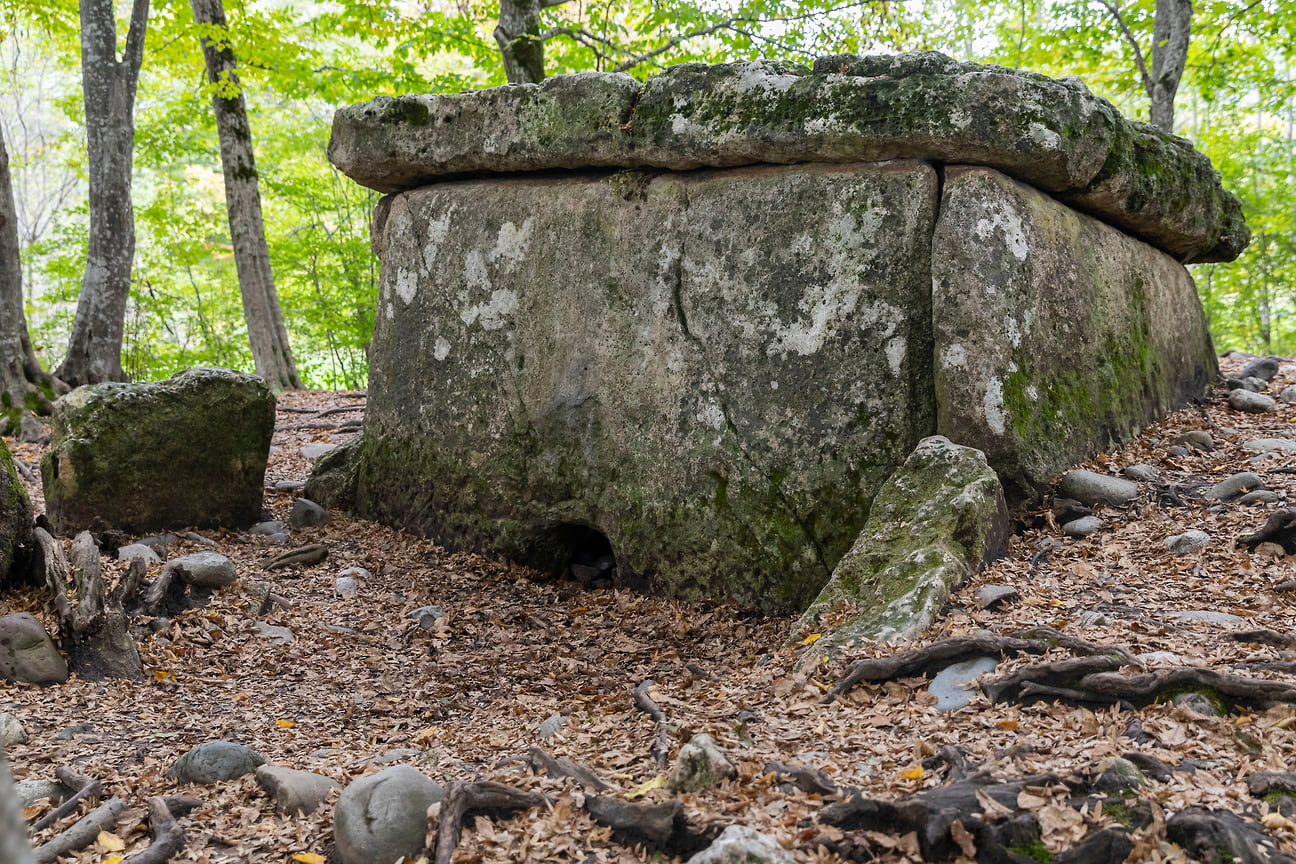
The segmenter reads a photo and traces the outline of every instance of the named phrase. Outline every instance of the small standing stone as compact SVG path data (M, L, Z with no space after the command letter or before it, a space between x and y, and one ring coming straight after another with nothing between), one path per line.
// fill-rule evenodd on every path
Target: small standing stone
M1126 465L1122 470L1122 475L1131 480L1138 482L1155 482L1159 480L1160 476L1158 470L1153 466L1145 464Z
M1210 535L1195 529L1167 538L1163 543L1173 554L1186 554L1210 544Z
M416 621L421 629L430 631L434 628L436 620L445 616L443 608L438 605L429 605L418 608L406 613L405 617Z
M795 859L775 841L769 837L746 826L732 825L726 828L712 844L688 859L688 864L794 864Z
M133 543L119 547L117 554L117 559L123 561L130 561L137 557L143 558L148 565L161 564L161 557L150 547L141 543Z
M542 739L547 739L557 734L563 729L566 724L566 720L559 714L554 714L544 720L539 726L537 732L538 736Z
M313 812L324 802L331 791L342 788L340 784L328 777L311 772L270 765L266 764L256 768L256 780L275 802L278 810L284 813L305 815Z
M280 520L271 520L257 523L248 530L250 534L268 537L285 531L285 523Z
M1251 413L1266 413L1276 408L1276 403L1273 398L1263 394L1253 392L1243 389L1231 390L1228 397L1228 404L1235 410Z
M191 784L208 785L242 776L253 772L267 761L255 751L243 744L226 741L209 741L199 745L181 756L167 773L181 784Z
M1203 494L1205 498L1213 500L1225 500L1254 489L1264 489L1263 480L1256 474L1252 472L1239 472L1214 485Z
M1124 506L1133 501L1138 495L1137 484L1128 480L1112 477L1081 469L1068 472L1061 480L1059 487L1064 495L1091 506L1100 503L1105 503L1115 506Z
M233 583L237 578L236 566L227 557L215 552L203 551L169 561L166 569L173 572L182 581L190 585L207 588L219 588Z
M397 765L354 781L343 791L334 809L335 854L339 864L374 864L399 860L404 856L414 857L424 847L429 805L444 800L444 792L441 786L410 766Z
M1085 516L1062 525L1063 532L1069 536L1076 538L1082 538L1091 535L1102 528L1104 522L1097 516Z
M1205 694L1193 691L1178 694L1173 697L1172 701L1174 705L1184 707L1194 713L1204 717L1220 717L1220 712L1216 705Z
M1212 452L1216 447L1212 434L1203 430L1192 430L1175 437L1171 443L1187 446L1193 450L1205 452Z
M0 713L0 747L7 747L17 744L25 743L28 739L27 733L21 722L15 716L5 713Z
M680 750L676 762L666 780L667 787L672 790L694 792L715 787L724 780L735 778L738 774L711 737L705 734L696 734Z
M1001 605L1015 602L1021 598L1018 592L1012 585L1002 584L987 584L978 589L976 597L981 607L987 609L993 609Z
M67 663L57 650L52 640L39 621L29 613L15 613L0 617L0 678L19 682L46 685L66 682L69 674Z
M294 502L288 523L294 528L311 527L317 527L327 524L330 520L330 515L327 510L309 499L299 497Z

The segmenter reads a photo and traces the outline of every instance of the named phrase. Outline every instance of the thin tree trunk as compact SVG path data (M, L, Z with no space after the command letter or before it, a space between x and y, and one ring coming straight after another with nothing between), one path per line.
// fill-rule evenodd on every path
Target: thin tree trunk
M9 426L17 429L20 412L25 408L47 415L56 392L67 389L42 368L33 348L26 324L15 200L12 187L7 149L0 134L0 427Z
M539 15L543 4L538 0L500 0L499 20L493 34L501 52L508 82L512 84L539 83L544 77L544 42L539 31Z
M1150 118L1151 124L1167 132L1174 132L1174 99L1185 68L1190 40L1191 20L1193 12L1191 0L1156 0L1148 93L1151 101Z
M257 374L274 390L303 388L294 362L273 279L266 242L252 140L243 94L239 85L234 54L229 42L222 0L190 0L195 21L201 26L200 38L209 80L216 88L212 98L219 137L229 224L245 317Z
M133 110L143 50L150 0L134 0L123 58L117 59L115 15L112 0L80 0L83 89L86 120L90 230L86 267L66 357L54 374L73 386L111 380L124 380L121 355L126 307L129 294L135 239L131 190L133 159Z

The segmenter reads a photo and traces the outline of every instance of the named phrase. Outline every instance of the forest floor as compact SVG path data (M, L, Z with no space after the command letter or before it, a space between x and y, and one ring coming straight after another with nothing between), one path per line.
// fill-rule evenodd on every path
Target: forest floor
M649 852L623 845L587 814L580 787L530 771L526 753L533 744L591 767L621 792L658 800L653 721L635 707L632 690L647 678L671 724L672 752L695 732L709 732L738 769L738 778L714 790L680 796L692 825L745 824L774 837L801 862L841 860L811 839L836 834L815 823L825 798L782 785L763 770L772 761L816 768L870 798L894 799L943 782L921 764L949 744L958 747L970 763L1004 778L1065 772L1134 750L1190 767L1143 791L1166 816L1193 805L1261 815L1268 807L1247 793L1247 775L1296 765L1296 710L1289 706L1206 717L1166 702L1134 710L1050 702L993 704L979 691L961 711L938 713L923 677L859 685L829 705L820 702L851 657L797 667L806 634L793 632L795 618L758 616L724 604L694 604L540 578L535 572L472 555L449 554L430 541L336 512L330 524L293 531L292 546L326 543L330 554L321 564L263 573L262 563L284 550L257 536L203 531L237 565L241 580L139 641L146 677L141 682L72 680L49 688L0 684L0 710L19 717L30 739L9 749L17 780L51 778L57 766L70 766L131 803L115 832L131 851L148 845L147 797L181 790L206 802L183 819L188 845L173 860L191 862L285 862L329 855L332 839L331 805L305 817L278 815L251 775L212 786L178 789L165 772L182 753L207 740L241 740L274 764L320 772L345 784L399 760L438 780L491 779L552 795L555 803L500 820L479 819L465 830L455 861L649 861ZM1236 671L1240 663L1292 658L1278 649L1229 638L1239 628L1289 631L1296 595L1274 590L1296 575L1296 557L1265 558L1234 547L1237 536L1257 529L1276 506L1159 505L1146 491L1136 506L1101 510L1105 529L1085 539L1067 539L1041 508L1035 525L1012 537L1008 554L961 587L919 645L985 629L1004 636L1043 624L1093 642L1124 645L1151 665L1188 664ZM1127 446L1084 466L1112 475L1129 463L1152 463L1169 483L1213 482L1238 471L1255 469L1286 503L1296 500L1296 454L1281 453L1255 466L1242 442L1296 432L1296 405L1258 416L1231 411L1221 385L1206 400L1151 427ZM281 397L265 505L274 518L287 520L295 492L272 490L275 481L307 477L302 444L340 440L334 425L356 415L336 414L314 423L325 409L357 404L356 394L294 393ZM0 596L0 614L28 611L55 629L46 591L27 588ZM883 861L917 860L914 838L868 831L867 842ZM1192 429L1210 429L1219 447L1178 458L1167 453L1172 438ZM258 617L243 589L261 579L292 604ZM1012 585L1021 601L993 610L978 608L976 589L991 582ZM1140 860L1187 860L1164 838L1164 821L1140 846ZM1162 541L1190 529L1204 530L1212 542L1192 555L1172 555ZM353 597L335 595L335 576L349 566L371 573ZM427 632L405 614L432 603L447 611L439 626ZM1283 850L1296 852L1296 825L1276 818L1265 822ZM1046 847L1064 849L1077 826L1044 820ZM1177 620L1185 609L1232 613L1245 623ZM281 645L257 633L257 620L291 629L293 641ZM111 838L76 855L78 863L110 860ZM41 448L10 441L16 457L35 466ZM538 727L555 714L565 718L562 730L541 740ZM1286 362L1271 390L1296 382L1296 365ZM884 656L910 646L875 645L859 655ZM1038 660L1015 656L999 664L1002 673ZM67 818L36 836L38 844L71 824ZM171 556L212 548L183 540ZM1125 737L1135 719L1147 735ZM1089 812L1088 828L1111 817ZM39 513L40 489L29 488Z

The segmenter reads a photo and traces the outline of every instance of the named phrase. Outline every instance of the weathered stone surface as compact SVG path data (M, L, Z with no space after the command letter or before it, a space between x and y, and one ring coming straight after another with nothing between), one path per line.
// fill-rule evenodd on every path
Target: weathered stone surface
M321 456L315 465L303 491L303 496L327 509L349 510L354 506L358 476L361 436L355 436L333 450Z
M340 864L371 864L397 860L404 856L415 856L423 846L426 829L426 812L429 806L445 798L441 786L410 766L397 765L354 781L344 790L334 809L335 854Z
M1277 403L1274 397L1244 389L1230 390L1227 401L1230 407L1236 410L1248 413L1266 413L1274 409Z
M677 791L696 792L715 787L725 780L737 778L737 771L711 737L706 734L697 734L681 747L675 764L665 780L667 788Z
M357 495L357 514L426 532L450 548L474 548L561 573L576 552L609 543L621 581L691 598L727 596L752 607L788 610L805 606L858 535L874 492L932 425L927 247L935 212L936 177L928 166L893 162L885 165L799 166L649 177L630 187L595 177L449 182L394 196L375 238L382 274ZM779 243L751 243L752 236L780 237Z
M933 299L939 432L983 451L1014 497L1030 497L1080 453L1100 452L1113 440L1126 440L1144 425L1200 395L1217 374L1215 355L1191 278L1181 264L1105 224L1071 210L1039 192L987 168L948 167L934 244Z
M58 651L45 629L35 617L27 613L15 613L0 617L0 679L23 683L46 684L64 683L69 673L66 661Z
M1075 538L1083 538L1091 535L1102 529L1104 522L1100 517L1089 515L1072 520L1063 524L1062 529L1066 535Z
M863 531L833 572L831 581L803 614L794 633L814 626L823 615L842 602L855 603L861 613L813 645L815 654L835 651L860 639L892 641L921 635L948 598L950 591L1003 549L1007 530L1007 511L1000 482L979 451L956 445L941 436L925 438L880 490Z
M1081 469L1068 472L1059 481L1059 491L1064 495L1088 505L1107 504L1113 506L1125 506L1137 498L1139 489L1135 482Z
M1211 537L1203 531L1193 529L1168 538L1163 541L1167 549L1175 554L1186 554L1209 545Z
M233 583L237 578L236 566L227 557L215 552L203 551L169 561L165 568L173 572L175 576L185 583L194 586L208 588L219 588Z
M973 682L982 676L993 672L1001 659L997 657L983 656L951 664L936 674L928 688L928 692L936 697L935 710L945 712L960 710L970 703L975 691L964 686Z
M255 377L221 369L191 369L162 382L131 384L110 383L78 388L55 403L51 448L41 467L48 517L58 533L73 534L88 527L97 516L109 527L137 533L174 526L247 524L259 520L265 470L274 423L274 397L264 383Z
M5 713L0 713L0 748L6 748L18 744L25 743L28 739L28 735L21 721L13 715Z
M265 764L265 759L251 748L238 742L220 741L209 741L198 745L181 756L167 772L177 783L207 785L236 778L253 772L260 766Z
M328 777L310 772L266 764L259 766L255 772L258 783L274 801L279 811L290 814L308 814L313 812L324 802L331 791L342 788L340 784Z
M299 497L294 502L289 517L289 525L294 528L313 527L319 527L328 523L331 517L327 509L315 502L306 498Z
M711 844L688 859L688 864L792 864L796 859L771 838L749 827L740 825L729 825Z
M1225 500L1254 489L1264 489L1265 485L1262 478L1253 472L1239 472L1215 484L1203 493L1205 498L1213 500Z
M28 496L19 478L11 455L4 441L0 439L0 589L27 577L25 572L28 555L34 541L32 532L33 516Z

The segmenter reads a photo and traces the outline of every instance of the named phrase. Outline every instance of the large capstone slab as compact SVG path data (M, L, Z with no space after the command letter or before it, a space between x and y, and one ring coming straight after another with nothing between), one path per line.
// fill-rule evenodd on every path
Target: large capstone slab
M204 368L184 371L165 381L134 384L107 383L78 388L56 401L51 429L51 450L41 463L48 518L58 533L72 534L85 529L98 517L104 526L139 533L184 526L244 525L259 521L265 472L274 422L274 396L260 378L228 370Z
M929 242L936 213L937 174L926 164L901 162L877 165L769 167L702 173L450 182L389 198L376 243L383 266L357 493L358 513L427 532L452 548L479 548L559 573L604 538L621 578L684 597L727 596L761 608L798 609L812 598L858 533L876 489L934 423L931 374Z
M991 166L1118 226L1182 261L1232 261L1250 238L1238 200L1224 189L1210 161L1184 140L1122 117L1112 104L1091 94L1081 81L953 60L933 51L889 56L839 55L817 59L812 68L769 61L680 65L639 83L625 74L591 72L470 93L386 96L336 112L328 156L338 168L358 182L385 193L407 190L454 175L613 167L675 170L768 163L885 161L900 158Z

